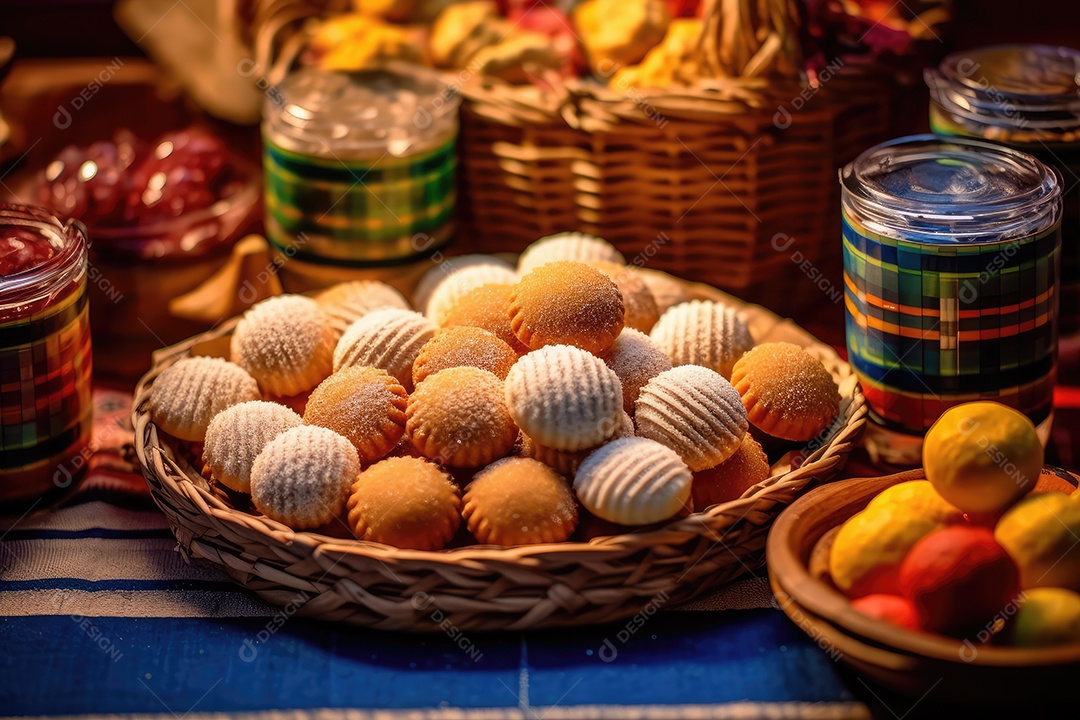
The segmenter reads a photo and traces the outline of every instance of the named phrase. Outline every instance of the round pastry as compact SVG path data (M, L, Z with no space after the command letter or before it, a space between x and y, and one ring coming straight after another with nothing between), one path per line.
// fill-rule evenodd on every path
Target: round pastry
M513 457L499 460L479 472L468 485L463 500L463 516L470 531L479 543L505 546L565 541L572 533L577 523L577 508L573 492L565 479L548 466L535 460Z
M696 300L680 304L666 311L649 334L656 345L668 355L675 366L686 365L698 365L712 369L729 379L735 362L754 345L749 329L734 308L716 302Z
M303 424L303 419L289 408L276 403L261 401L248 401L228 408L215 416L207 429L203 454L204 461L211 471L213 478L234 491L250 493L251 468L255 459L268 443L284 432Z
M727 380L713 370L693 365L685 365L663 372L651 380L642 388L635 406L636 435L655 440L673 449L694 472L717 466L736 452L748 427L746 415L738 394Z
M470 291L456 301L444 317L443 328L463 326L476 327L490 332L508 344L519 356L529 352L529 348L519 340L511 327L508 310L513 284L495 283L481 286Z
M358 280L338 284L320 293L315 298L329 318L331 324L340 336L351 324L371 311L386 308L412 309L407 300L394 288L383 282L371 280Z
M436 286L450 275L465 268L477 265L498 265L513 270L514 268L510 263L495 256L484 254L469 254L444 259L437 263L422 276L413 293L414 307L419 310L424 310Z
M529 245L520 255L518 263L518 274L522 276L547 263L559 261L588 262L605 261L625 265L626 261L623 255L613 246L601 238L577 232L564 232L542 238Z
M750 433L746 433L736 452L724 462L712 468L694 473L692 492L694 507L700 511L712 505L730 501L741 497L746 490L767 479L770 474L770 466L765 452Z
M347 439L325 428L303 425L286 431L268 443L252 464L250 479L251 499L256 508L266 516L296 529L312 529L328 523L339 515L345 503L350 487L360 470L360 463L356 450Z
M606 261L595 261L587 264L605 273L616 285L621 293L624 305L624 326L648 333L660 316L655 299L642 278L637 268Z
M528 273L512 289L508 310L511 326L520 341L534 350L549 345L572 345L600 356L611 348L623 327L624 307L618 287L602 272L581 263L559 261L546 264Z
M522 431L536 442L553 449L564 450L578 450L596 446L608 439L619 426L622 412L622 391L618 376L603 361L580 348L564 345L547 346L523 356L512 368L506 379L506 404L512 417Z
M658 311L661 317L672 307L679 304L693 299L688 292L686 284L674 277L664 272L643 268L639 270L641 278L649 289L656 303Z
M179 360L162 372L154 382L149 402L149 409L152 420L164 431L182 440L202 441L213 418L227 408L243 402L261 399L259 387L254 378L237 365L220 358L204 357L188 357Z
M746 353L735 365L731 379L741 397L749 422L768 435L786 440L799 442L813 439L832 424L839 413L840 397L836 382L822 363L800 347L790 343L777 342L763 344Z
M624 408L627 412L632 413L641 388L655 376L672 368L672 363L666 354L652 342L647 334L627 327L617 338L611 351L603 358L605 362L619 377L622 385Z
M576 472L582 461L598 448L596 446L576 451L559 450L547 447L537 443L528 436L522 433L520 437L519 456L535 459L550 467L557 472L567 477L572 477ZM633 422L629 414L624 411L622 415L622 420L618 427L608 440L610 441L624 437L630 437L634 435L634 429Z
M267 393L279 396L295 395L310 390L332 373L334 346L337 335L317 302L307 297L296 295L282 295L259 302L246 311L236 327L231 339L231 358L253 376Z
M310 395L304 413L304 423L330 429L349 440L356 449L362 463L374 462L391 452L405 433L407 396L403 386L385 370L372 367L356 366L343 369L323 381Z
M405 549L436 550L443 548L454 536L461 522L461 502L458 489L449 474L427 460L411 457L393 457L380 461L360 473L352 487L348 503L348 520L357 538Z
M369 366L383 369L399 381L408 392L412 390L412 366L421 348L434 334L437 328L433 323L420 313L394 308L388 308L370 312L349 327L338 342L333 354L333 368L335 372L350 366Z
M436 324L442 324L454 304L471 290L492 283L514 283L517 279L515 272L501 264L478 264L457 271L443 279L434 289L427 304L425 312Z
M511 347L492 334L479 328L460 326L439 330L421 349L413 365L412 374L414 386L418 385L427 377L447 368L467 366L489 371L503 380L519 357Z
M574 480L574 489L583 506L593 514L605 520L622 525L645 525L662 521L672 517L682 511L691 511L691 471L675 452L661 444L647 438L630 437L620 439L604 445L593 453L580 465Z
M516 442L518 430L505 404L503 381L490 372L472 367L454 367L438 372L425 379L408 399L406 429L412 444L425 456L450 467L478 467L506 455Z

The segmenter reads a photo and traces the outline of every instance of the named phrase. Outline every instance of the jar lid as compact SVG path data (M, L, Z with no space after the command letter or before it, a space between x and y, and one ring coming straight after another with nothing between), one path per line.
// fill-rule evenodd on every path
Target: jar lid
M455 120L460 97L431 70L395 62L382 68L353 71L324 70L305 67L288 75L276 89L268 95L264 115L265 126L275 144L285 149L330 158L403 157L416 154L440 145L452 129L446 122Z
M930 134L898 138L871 148L841 170L844 211L874 232L887 237L930 243L988 243L1034 235L1054 225L1061 216L1061 182L1057 172L1026 153L995 144L963 138L941 138Z

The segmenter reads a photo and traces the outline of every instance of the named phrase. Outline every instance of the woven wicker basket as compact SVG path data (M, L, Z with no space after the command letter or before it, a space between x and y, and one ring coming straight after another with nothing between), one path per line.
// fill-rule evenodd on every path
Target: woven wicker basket
M459 629L480 631L595 624L632 616L660 597L667 603L683 602L763 564L766 535L772 520L813 482L830 480L842 467L865 427L867 410L862 392L846 362L803 330L760 307L744 304L704 285L686 285L691 296L725 301L742 309L758 342L785 340L799 344L821 358L841 386L841 417L798 469L776 474L748 491L741 499L715 506L650 531L595 538L589 541L503 548L476 546L433 552L402 550L373 543L296 531L262 516L233 508L227 496L207 483L193 463L190 447L160 432L148 416L148 399L156 377L178 359L193 354L226 355L235 319L212 332L156 353L153 369L138 384L134 404L135 445L153 497L167 517L185 558L201 558L221 566L237 582L267 600L302 615L392 630L437 633L444 618Z

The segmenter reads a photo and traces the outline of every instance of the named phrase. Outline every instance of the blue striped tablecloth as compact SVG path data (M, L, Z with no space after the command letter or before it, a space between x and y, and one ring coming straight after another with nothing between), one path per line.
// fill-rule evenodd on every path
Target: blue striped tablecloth
M184 563L165 520L150 499L143 482L115 450L128 436L126 394L98 391L101 445L88 480L59 507L5 520L0 536L0 716L122 715L179 719L227 716L231 718L447 718L740 718L757 717L856 718L870 715L830 657L769 604L768 584L763 577L741 582L704 601L655 614L641 625L462 637L398 635L296 618L244 592L209 562Z

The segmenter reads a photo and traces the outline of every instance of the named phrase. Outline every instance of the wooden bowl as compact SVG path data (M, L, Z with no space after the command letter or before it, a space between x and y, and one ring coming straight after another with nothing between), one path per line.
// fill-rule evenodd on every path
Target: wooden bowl
M977 637L963 640L931 633L910 631L856 612L846 597L827 580L811 573L809 563L812 551L822 537L861 510L881 491L898 483L926 478L921 469L883 477L855 479L818 487L795 501L776 519L767 542L767 564L776 605L834 659L853 668L860 676L900 693L920 697L933 690L933 701L995 706L1012 705L1076 696L1071 683L1080 671L1080 644L1049 648L1012 648L979 644ZM1077 477L1060 469L1047 467L1042 472L1077 486Z

